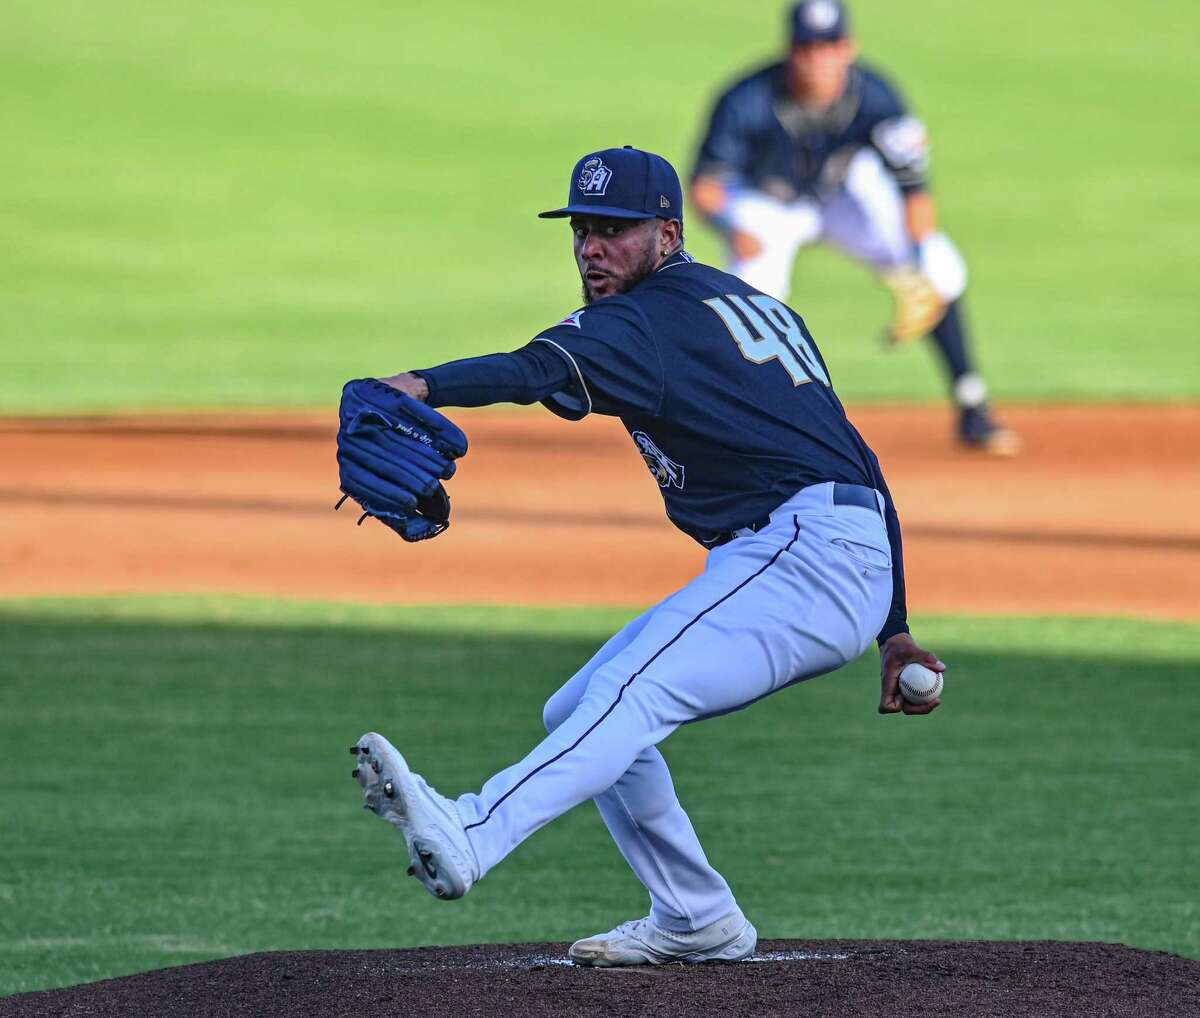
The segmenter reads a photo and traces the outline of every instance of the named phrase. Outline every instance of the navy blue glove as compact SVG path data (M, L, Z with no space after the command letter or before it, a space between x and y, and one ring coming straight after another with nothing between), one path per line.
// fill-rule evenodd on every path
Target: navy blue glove
M340 426L337 439L341 491L364 509L360 522L368 516L376 517L409 542L436 537L449 526L450 500L441 482L454 476L455 459L467 453L467 438L460 428L440 413L383 382L369 378L349 381L344 387L339 412Z

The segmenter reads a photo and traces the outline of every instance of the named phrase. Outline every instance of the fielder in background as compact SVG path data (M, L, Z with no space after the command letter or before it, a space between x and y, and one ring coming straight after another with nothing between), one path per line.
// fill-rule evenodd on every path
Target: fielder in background
M424 404L426 425L437 426L433 407L538 402L570 421L595 413L619 417L658 485L672 523L709 550L703 573L625 626L548 700L543 717L548 735L527 754L471 792L450 799L431 789L382 735L367 732L351 747L367 807L402 831L410 870L438 898L459 898L541 826L591 798L621 852L650 895L650 914L572 944L570 956L576 963L603 966L743 959L754 951L757 935L729 886L705 855L657 746L681 725L733 712L792 684L838 669L878 642L881 658L881 713L926 714L938 704L903 702L898 687L901 668L914 661L940 673L945 666L913 640L907 624L899 521L876 457L845 415L818 349L799 314L734 276L696 262L683 250L682 192L675 170L660 156L627 147L597 151L580 159L572 172L566 206L541 215L569 219L585 304L517 351L471 358L382 380ZM347 451L341 488L367 508L396 487L361 468L380 463L374 445ZM438 458L435 477L450 476Z
M972 362L961 298L967 283L967 268L955 245L938 229L936 207L927 185L928 147L924 125L908 112L898 92L878 73L856 60L857 50L846 9L838 0L802 0L790 13L790 49L785 58L740 80L718 98L695 162L691 190L692 204L727 237L729 270L765 293L787 301L796 253L802 246L824 239L875 270L894 296L895 314L887 338L901 344L930 334L946 370L957 409L957 434L967 447L1005 455L1018 451L1019 437L996 422L988 409L986 384Z

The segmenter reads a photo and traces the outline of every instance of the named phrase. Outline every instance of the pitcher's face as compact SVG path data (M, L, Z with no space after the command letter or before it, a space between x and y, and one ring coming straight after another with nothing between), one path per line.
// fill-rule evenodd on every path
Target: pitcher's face
M571 217L574 253L583 286L584 302L588 304L607 297L626 292L653 272L661 261L658 219L631 219L577 215Z

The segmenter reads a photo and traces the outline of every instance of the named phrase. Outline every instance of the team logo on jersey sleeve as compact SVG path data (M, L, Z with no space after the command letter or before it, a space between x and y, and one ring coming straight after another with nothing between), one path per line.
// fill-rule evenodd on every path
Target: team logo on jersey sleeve
M872 130L872 141L890 165L899 168L911 168L923 171L927 167L929 155L929 145L925 127L921 121L909 114L883 121Z
M612 176L612 172L603 162L599 156L594 156L584 161L577 184L581 192L586 195L603 196L606 192L608 184Z
M650 471L662 488L676 487L683 490L685 482L685 467L671 460L653 441L644 431L633 431L632 435Z

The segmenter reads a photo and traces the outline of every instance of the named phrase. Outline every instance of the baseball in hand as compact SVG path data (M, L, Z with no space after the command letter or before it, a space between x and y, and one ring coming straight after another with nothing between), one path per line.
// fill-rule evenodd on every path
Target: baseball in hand
M908 664L901 670L899 678L899 687L904 700L912 704L926 704L938 698L943 690L943 678L941 673L933 671L918 663L914 662Z

